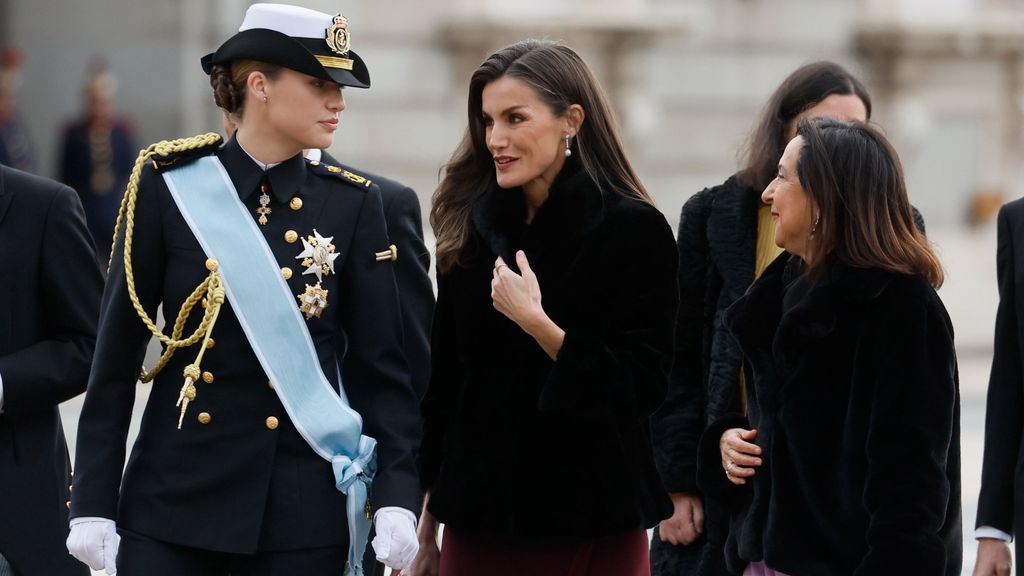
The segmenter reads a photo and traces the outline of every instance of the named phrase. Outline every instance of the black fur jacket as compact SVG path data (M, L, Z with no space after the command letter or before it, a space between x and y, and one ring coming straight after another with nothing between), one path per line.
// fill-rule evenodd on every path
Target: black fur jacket
M961 529L958 377L951 322L938 295L922 277L828 263L813 280L797 274L784 253L726 313L725 323L737 340L751 368L747 418L727 415L709 427L701 441L698 471L701 488L721 501L728 502L733 514L725 556L730 570L738 574L749 561L763 560L770 567L788 574L814 576L902 574L952 576L961 573ZM763 460L752 481L741 487L727 482L718 446L721 433L732 427L755 428ZM793 287L804 292L798 297L784 298Z
M572 158L552 185L550 196L529 225L524 223L526 213L522 190L492 187L472 207L473 236L464 250L465 265L439 275L437 308L432 334L432 378L423 406L425 422L421 456L421 481L431 492L429 510L441 521L466 533L512 543L573 541L651 527L671 513L671 504L655 470L647 420L663 399L672 359L673 324L677 305L677 257L670 227L661 213L650 205L611 193L602 194ZM545 312L566 334L556 361L547 356L535 340L493 307L490 284L496 257L500 255L517 272L515 250L524 250L540 284Z

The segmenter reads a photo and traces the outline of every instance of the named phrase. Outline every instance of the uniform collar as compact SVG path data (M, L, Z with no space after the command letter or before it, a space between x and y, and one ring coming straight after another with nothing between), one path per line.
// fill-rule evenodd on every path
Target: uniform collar
M265 172L270 169L280 164L282 162L269 163L271 164L264 163L255 158L250 152L243 147L240 142L237 142L238 146L242 149L259 168Z
M254 192L265 173L269 181L271 195L280 203L285 203L295 194L305 177L305 163L300 153L289 159L277 164L272 165L265 172L261 167L240 145L235 138L231 138L218 152L218 156L232 180L243 203Z

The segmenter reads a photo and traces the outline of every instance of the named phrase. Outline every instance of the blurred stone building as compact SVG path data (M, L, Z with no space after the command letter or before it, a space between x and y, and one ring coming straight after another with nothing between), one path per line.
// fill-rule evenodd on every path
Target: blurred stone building
M374 85L369 91L347 90L348 106L333 152L350 163L406 181L417 189L426 208L441 166L465 129L465 92L470 73L487 53L513 40L528 37L564 39L583 53L613 98L634 163L665 214L674 222L685 199L701 188L721 182L736 169L737 151L767 95L790 70L812 59L834 59L863 75L874 97L876 119L892 137L906 164L911 196L933 228L963 224L974 195L1016 197L1024 193L1024 176L1020 168L1024 114L1024 3L1019 0L549 0L343 0L304 0L301 4L328 12L343 11L351 23L354 47L369 64ZM0 45L17 44L27 57L19 104L39 151L41 172L54 175L59 124L77 110L88 59L103 54L120 81L119 106L138 122L142 143L220 128L220 120L198 60L236 29L248 1L239 0L0 0Z
M683 201L702 188L721 182L737 169L737 153L768 93L794 68L814 59L834 59L862 75L873 95L875 119L892 138L904 161L912 201L923 213L950 275L941 292L956 327L963 395L963 443L965 554L964 575L972 572L975 542L970 535L979 485L984 404L996 303L994 230L989 226L971 230L964 227L972 208L981 217L989 206L1024 194L1024 0L533 0L294 0L325 12L343 11L350 21L354 47L369 65L374 85L369 91L347 90L348 107L332 153L349 163L405 181L416 188L426 212L440 169L464 131L466 90L470 73L490 51L527 36L565 39L585 56L611 95L637 170L674 227ZM35 141L41 173L55 176L60 125L79 110L88 61L104 54L119 82L119 109L137 120L139 143L221 129L221 118L198 60L237 29L248 0L0 0L0 47L16 43L26 55L19 107ZM72 447L78 404L64 406ZM149 389L140 387L142 404Z

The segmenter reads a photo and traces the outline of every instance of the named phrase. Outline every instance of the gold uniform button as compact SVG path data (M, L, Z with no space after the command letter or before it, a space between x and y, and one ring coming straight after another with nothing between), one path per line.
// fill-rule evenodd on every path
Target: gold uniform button
M279 425L279 422L277 418L273 416L269 416L266 420L265 424L268 429L273 430L277 429Z
M215 272L218 268L219 264L217 260L212 258L208 258L205 263L206 269L211 272Z
M297 211L301 209L303 205L302 199L298 197L294 197L290 200L289 205L292 210Z
M296 231L292 230L287 230L284 236L285 240L289 243L295 243L298 239L298 235Z
M197 418L199 423L205 425L211 423L212 417L209 413L205 412L201 412Z
M206 347L207 349L211 349L215 347L216 343L214 339L210 338L206 343Z
M288 267L283 267L282 266L281 271L285 280L290 280L293 274L292 269Z
M209 384L213 383L214 379L214 375L210 372L206 371L202 373L202 378L205 383Z
M270 389L274 389L274 386L272 382L268 380L267 384Z

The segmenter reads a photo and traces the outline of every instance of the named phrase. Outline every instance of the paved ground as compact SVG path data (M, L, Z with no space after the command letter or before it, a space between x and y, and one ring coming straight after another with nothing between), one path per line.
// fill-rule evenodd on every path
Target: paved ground
M964 574L970 576L976 554L976 546L972 535L980 483L984 425L985 394L991 361L992 331L998 297L995 276L995 231L990 226L979 230L932 230L929 235L938 248L947 269L947 280L940 292L953 320L957 334L962 400L963 515L965 531ZM81 402L80 397L63 404L62 409L69 445L73 448ZM136 413L130 434L129 443L134 439L142 409L148 397L149 385L139 385L136 401ZM146 365L153 364L150 357Z

